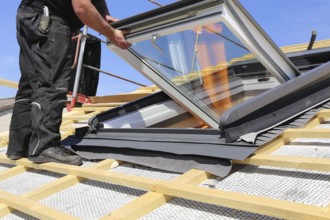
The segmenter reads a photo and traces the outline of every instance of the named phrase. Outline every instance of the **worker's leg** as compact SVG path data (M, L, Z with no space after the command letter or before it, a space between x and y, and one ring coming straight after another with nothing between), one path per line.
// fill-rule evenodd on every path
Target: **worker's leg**
M32 8L26 7L21 14L18 12L18 34L19 42L22 50L30 57L35 69L33 73L29 72L29 82L32 89L31 102L31 135L29 143L29 159L37 163L48 162L57 162L75 164L81 164L81 158L75 155L70 155L59 146L53 146L59 144L60 138L59 128L61 123L62 113L66 100L66 96L67 88L70 76L71 56L70 30L63 20L58 19L54 19L48 34L41 34L38 28L41 14L35 12Z
M51 145L55 145L59 143L60 139L59 129L61 124L63 108L66 105L67 97L66 98L68 83L70 78L71 56L71 51L70 30L68 26L61 23L61 20L53 19L51 28L45 40L42 35L39 39L43 39L37 44L32 44L32 50L34 55L34 62L36 67L38 82L38 90L34 93L32 103L32 124L33 130L30 145L29 155L37 155L42 151Z
M24 54L22 50L20 52L20 57L21 77L19 83L19 87L15 98L15 102L13 110L11 122L9 130L9 143L7 151L7 154L10 159L19 159L28 155L29 142L31 134L31 99L32 89L30 86L29 81L28 72L34 71L34 68L28 57Z
M32 56L30 50L29 44L25 38L29 33L27 33L22 30L21 23L27 20L32 20L36 18L36 14L31 11L27 13L23 13L23 10L25 10L25 6L21 5L19 10L17 14L17 40L20 47L19 65L21 72L21 77L19 83L19 87L15 98L15 102L10 126L9 131L9 143L7 151L7 154L10 159L18 159L24 157L28 155L30 137L31 135L31 103L33 91L37 90L37 79L35 73L35 68L32 60Z
M30 140L29 155L29 159L35 163L56 162L79 165L83 162L79 156L70 154L60 145L61 136L60 135L60 127L62 120L62 115L63 109L67 101L67 89L70 77L71 69L71 36L69 27L64 21L58 18L53 18L49 33L46 36L42 35L39 37L40 41L38 43L31 46L34 55L33 59L36 69L36 74L38 81L38 89L33 93L32 100L32 108L31 112L32 122L32 132ZM36 35L41 34L36 29Z

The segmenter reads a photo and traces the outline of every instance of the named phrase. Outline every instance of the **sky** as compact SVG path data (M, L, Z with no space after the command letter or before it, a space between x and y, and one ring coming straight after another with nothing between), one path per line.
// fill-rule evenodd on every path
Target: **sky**
M330 39L330 21L329 17L330 7L330 0L240 0L248 11L278 46L284 46L309 42L312 30L317 30L317 40ZM16 13L20 0L10 0L3 4L0 11L0 78L17 82L19 81L20 73L18 61L19 48L16 41L16 23L15 19ZM104 45L102 45L102 50L101 69L118 75L124 77L132 79L143 84L152 85L145 77L136 71ZM121 19L141 13L159 7L146 0L106 0L112 16ZM100 77L97 96L102 96L128 92L136 90L139 86L124 82L106 75L100 73ZM0 98L14 97L16 93L15 89L0 86ZM176 0L156 0L156 2L165 5L174 2ZM104 37L91 30L90 33L104 39Z

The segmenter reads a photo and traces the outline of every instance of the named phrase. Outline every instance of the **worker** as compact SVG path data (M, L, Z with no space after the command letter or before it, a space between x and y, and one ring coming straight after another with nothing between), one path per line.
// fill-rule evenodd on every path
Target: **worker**
M127 49L130 45L125 39L122 31L112 28L110 22L117 20L110 16L105 0L22 0L17 11L17 40L20 47L19 63L21 72L18 91L15 98L15 102L9 132L9 144L6 154L9 159L16 160L25 157L35 163L55 162L76 165L82 165L82 158L62 146L59 129L62 121L62 112L67 100L67 89L70 77L70 68L72 63L71 50L71 34L82 28L84 24L92 28L109 39L113 44L122 49Z

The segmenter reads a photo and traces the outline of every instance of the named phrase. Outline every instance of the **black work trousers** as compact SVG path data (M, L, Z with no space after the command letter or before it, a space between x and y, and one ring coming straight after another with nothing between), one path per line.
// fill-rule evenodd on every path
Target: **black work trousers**
M38 155L40 152L48 147L59 144L60 140L60 136L59 129L61 124L63 108L67 100L67 89L70 78L71 58L71 32L67 23L61 18L51 16L52 20L49 32L46 34L41 33L38 28L42 13L42 7L36 7L29 4L21 3L17 13L17 40L20 46L20 54L19 61L21 73L21 77L19 83L19 88L16 97L9 132L9 142L7 154L12 154L26 156Z

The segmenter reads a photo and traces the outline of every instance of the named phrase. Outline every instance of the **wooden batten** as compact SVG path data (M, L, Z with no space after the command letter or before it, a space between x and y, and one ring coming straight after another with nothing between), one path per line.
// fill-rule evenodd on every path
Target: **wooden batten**
M140 93L130 93L122 94L107 96L98 96L90 97L91 100L93 104L100 103L121 102L130 102L144 97L148 95L152 94L152 92L142 92Z
M18 89L18 83L13 81L2 79L0 79L0 86L3 86L15 89Z

